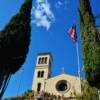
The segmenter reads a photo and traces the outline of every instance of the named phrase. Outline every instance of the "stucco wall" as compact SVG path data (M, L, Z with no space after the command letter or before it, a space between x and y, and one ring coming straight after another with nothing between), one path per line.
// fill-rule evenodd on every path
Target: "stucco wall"
M45 85L46 92L48 92L52 94L59 95L64 95L65 97L74 96L75 96L75 92L76 94L80 94L80 82L78 77L75 77L70 75L64 74L60 74L62 75L59 75L55 77L51 78L47 80L46 81L46 87ZM56 86L57 82L61 80L65 80L69 83L68 90L64 91L66 92L61 92L57 91Z

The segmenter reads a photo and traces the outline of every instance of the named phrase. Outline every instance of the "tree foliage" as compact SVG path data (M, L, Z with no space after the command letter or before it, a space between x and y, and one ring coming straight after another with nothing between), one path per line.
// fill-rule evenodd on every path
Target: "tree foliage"
M12 17L10 21L0 33L0 74L6 74L7 72L11 73L15 73L21 66L25 60L26 54L27 54L30 40L30 15L31 17L30 11L31 13L32 0L26 0L24 4L22 5L20 10L16 15Z
M91 87L86 80L82 80L82 99L81 100L99 100L98 89L94 87ZM80 98L79 99L80 95L77 95L77 100L80 100Z
M71 97L67 97L67 98L63 96L55 95L45 92L42 91L43 92L41 96L40 94L42 93L40 92L41 93L36 93L36 92L32 90L29 90L25 92L20 96L12 97L3 99L6 100L33 100L37 98L38 96L38 100L40 98L43 100L71 100L71 99ZM99 90L94 87L91 87L88 83L87 81L83 81L82 84L83 88L82 86L82 99L80 97L80 95L76 95L76 97L72 98L73 99L78 100L99 100L98 91Z
M10 76L8 75L13 74L17 71L18 71L20 67L21 67L25 60L26 56L27 55L30 41L30 34L31 28L30 26L31 16L32 0L25 0L25 1L22 5L18 13L14 16L13 16L9 22L1 32L0 30L0 92L2 88L2 84L6 84L6 82L9 78L5 81L6 78L4 77Z
M99 88L100 88L100 77L99 79L100 73L100 33L96 28L95 19L93 15L89 0L79 0L80 2L80 7L79 11L80 17L81 33L82 38L83 54L83 59L85 70L86 75L86 79L87 79L90 85L95 86Z

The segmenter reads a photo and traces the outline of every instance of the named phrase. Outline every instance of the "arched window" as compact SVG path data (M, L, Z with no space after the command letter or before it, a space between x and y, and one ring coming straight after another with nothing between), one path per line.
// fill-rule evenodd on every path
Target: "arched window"
M45 60L43 56L42 60L42 64L44 64L44 60Z
M44 71L41 72L41 77L44 77Z
M41 57L43 58L40 57L38 61L38 64L46 64L47 62L47 57Z
M41 72L39 71L38 70L37 77L39 78L41 76Z
M41 60L43 59L39 58L38 63L39 64L41 64Z
M38 83L37 86L37 91L38 93L41 89L41 83Z
M47 57L45 57L45 64L47 64Z

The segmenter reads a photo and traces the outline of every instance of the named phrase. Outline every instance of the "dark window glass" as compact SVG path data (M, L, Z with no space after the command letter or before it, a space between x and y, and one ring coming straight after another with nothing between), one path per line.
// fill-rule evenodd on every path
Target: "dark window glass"
M42 59L42 64L46 63L45 62L44 56Z
M38 77L40 77L41 76L41 72L39 70L37 76Z
M41 83L38 83L37 86L37 91L39 92L41 89Z
M38 61L38 64L46 64L47 62L47 57L41 57L43 58L40 57Z
M67 88L67 84L63 83L61 83L60 85L59 83L58 90L59 91L65 91Z
M44 77L44 71L41 72L41 77Z
M68 89L67 82L66 80L62 80L60 81L56 84L56 88L57 90L62 92L67 90Z
M45 57L45 64L47 64L47 57Z
M42 98L38 98L37 100L44 100Z
M39 64L41 64L41 60L43 59L39 58L38 63Z

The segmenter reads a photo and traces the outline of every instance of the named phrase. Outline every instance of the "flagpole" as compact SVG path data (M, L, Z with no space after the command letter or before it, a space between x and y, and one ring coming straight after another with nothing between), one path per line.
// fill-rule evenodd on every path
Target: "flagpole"
M74 23L73 26L69 29L68 33L71 38L74 44L75 42L76 46L76 50L77 58L78 70L79 81L80 89L80 94L82 98L82 94L81 89L82 91L81 86L81 80L80 69L79 56L78 45L77 38L76 29L76 25Z
M81 78L80 71L80 67L79 56L78 43L77 41L76 44L76 49L77 59L78 69L78 73L80 85L80 94L82 98L82 94L81 83Z

